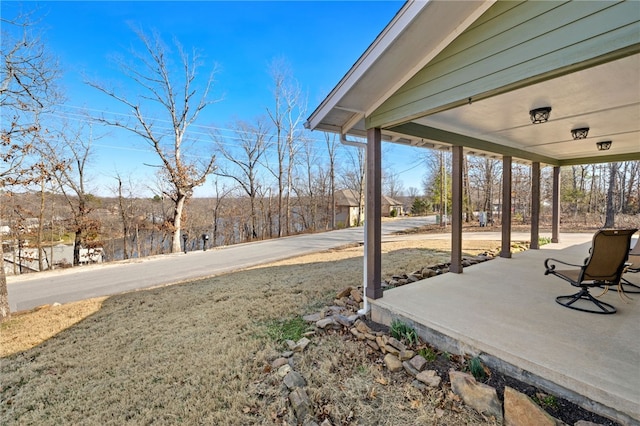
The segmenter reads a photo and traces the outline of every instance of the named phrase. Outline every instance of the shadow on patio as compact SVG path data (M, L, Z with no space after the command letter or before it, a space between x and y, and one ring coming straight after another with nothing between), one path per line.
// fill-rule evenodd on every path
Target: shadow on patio
M640 295L631 295L633 300L623 301L613 288L601 299L612 304L619 310L615 315L596 315L564 308L555 302L555 296L574 293L576 289L558 278L544 275L544 259L551 257L581 264L588 255L592 234L562 234L560 243L544 245L540 250L531 250L513 255L511 259L500 258L466 268L463 274L446 274L401 287L385 291L382 298L372 301L371 317L375 321L389 325L393 319L398 318L413 325L422 338L444 351L480 355L486 364L504 373L571 401L589 410L626 424L640 423ZM638 282L640 277L632 276L631 281ZM599 294L598 288L592 294Z

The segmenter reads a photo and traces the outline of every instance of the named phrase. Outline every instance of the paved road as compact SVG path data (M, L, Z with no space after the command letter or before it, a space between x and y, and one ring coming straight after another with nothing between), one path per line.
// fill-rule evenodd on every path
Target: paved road
M351 243L363 241L364 233L363 228L359 227L314 234L310 234L230 246L207 250L151 257L134 261L120 262L24 275L16 277L8 277L8 289L10 308L13 312L30 309L42 305L56 302L65 303L94 297L111 295L134 290L176 283L206 277L304 254L330 249ZM382 224L382 234L389 234L435 222L435 216L399 218Z

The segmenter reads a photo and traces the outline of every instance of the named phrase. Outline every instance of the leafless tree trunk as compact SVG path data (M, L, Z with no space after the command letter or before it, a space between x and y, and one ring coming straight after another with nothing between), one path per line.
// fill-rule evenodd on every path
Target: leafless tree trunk
M247 239L253 239L258 237L257 220L257 199L259 194L260 182L258 174L258 169L261 160L270 143L268 136L269 129L260 119L255 126L240 121L235 127L235 132L239 141L238 150L230 149L224 140L216 139L218 152L229 162L231 166L223 165L215 171L216 175L229 178L235 181L249 198L251 228L248 233Z
M329 209L330 225L330 229L335 229L335 180L336 158L337 143L335 134L330 135L329 133L324 133L329 159L329 200L330 204Z
M609 164L609 182L606 199L606 216L604 226L606 228L611 228L615 226L615 200L616 178L618 167L618 163L614 162Z
M1 46L0 97L1 130L0 137L0 161L4 165L0 171L0 189L16 185L28 184L32 178L30 165L27 160L33 149L33 137L41 131L33 117L38 113L46 110L58 100L58 94L55 84L59 76L59 69L55 60L48 54L45 45L33 31L34 26L29 15L21 15L10 18L5 16L0 17L2 28ZM4 265L4 253L2 247L2 237L0 234L0 322L10 318L10 311Z
M267 167L277 180L278 189L277 200L278 220L277 233L278 237L290 233L291 207L291 197L293 181L293 176L298 148L301 137L300 125L305 118L306 108L300 87L291 74L290 65L283 59L275 59L270 66L270 72L274 85L273 93L274 97L274 105L272 109L267 108L268 115L274 127L276 137L274 144L276 148L278 165L274 168Z
M133 113L133 119L108 118L104 116L99 119L102 123L124 129L140 137L153 147L160 160L164 178L170 185L171 189L165 194L173 201L174 205L170 226L172 231L172 252L181 252L180 241L183 211L186 201L192 196L194 188L203 184L208 176L214 169L215 156L203 154L195 160L186 160L185 155L185 144L188 139L188 130L198 117L201 111L214 102L208 99L215 72L215 67L204 84L199 85L197 79L200 62L199 56L195 51L190 57L178 42L173 42L179 55L180 71L171 69L171 52L165 46L159 35L155 33L151 39L137 29L136 33L143 46L143 52L132 51L130 55L138 61L137 65L131 65L123 59L119 62L122 73L142 91L138 96L123 94L96 82L88 82L88 84L124 105ZM171 123L171 130L167 132L160 126L155 126L155 121L150 114L158 104L165 114L164 119ZM173 140L170 147L164 142L165 138ZM149 115L144 114L148 107Z

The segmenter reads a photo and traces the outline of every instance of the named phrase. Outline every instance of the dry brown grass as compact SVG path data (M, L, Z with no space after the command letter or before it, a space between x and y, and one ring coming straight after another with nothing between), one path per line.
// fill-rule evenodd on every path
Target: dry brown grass
M337 291L348 285L359 285L362 277L362 247L315 254L191 283L130 293L108 298L46 308L16 316L2 326L1 401L2 424L214 424L218 425L293 424L281 382L269 368L270 362L285 348L268 337L267 328L270 322L316 311L330 303ZM411 425L416 424L486 424L483 419L463 408L440 410L447 398L440 390L426 393L411 387L401 374L391 374L367 357L362 344L334 335L314 338L314 343L296 360L298 370L308 379L308 391L319 419L328 417L334 425L349 424ZM389 276L447 260L449 242L431 241L388 242L383 245L383 276ZM470 254L496 248L496 242L471 242L463 249ZM50 330L35 337L33 330Z

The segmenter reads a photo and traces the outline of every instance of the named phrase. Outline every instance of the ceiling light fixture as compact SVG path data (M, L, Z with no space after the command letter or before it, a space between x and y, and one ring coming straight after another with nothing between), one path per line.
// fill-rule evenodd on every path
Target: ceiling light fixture
M571 130L571 134L574 140L586 139L589 131L589 127L585 127L583 128L579 128L573 129Z
M612 144L612 141L608 140L609 141L601 141L596 143L597 147L597 149L601 151L608 150L609 150Z
M530 117L533 124L537 124L547 122L549 118L551 110L551 107L543 107L530 110Z

